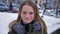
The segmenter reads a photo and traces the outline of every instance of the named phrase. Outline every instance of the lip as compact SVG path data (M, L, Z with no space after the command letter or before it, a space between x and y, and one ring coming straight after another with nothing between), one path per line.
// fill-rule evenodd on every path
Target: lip
M31 19L27 18L25 20L29 21Z
M31 19L24 19L28 21Z

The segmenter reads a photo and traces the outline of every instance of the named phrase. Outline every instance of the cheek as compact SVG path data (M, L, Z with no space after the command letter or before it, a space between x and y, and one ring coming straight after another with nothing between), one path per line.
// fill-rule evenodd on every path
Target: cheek
M34 15L31 15L31 18L34 19Z
M25 15L21 13L21 17L22 19L26 16Z

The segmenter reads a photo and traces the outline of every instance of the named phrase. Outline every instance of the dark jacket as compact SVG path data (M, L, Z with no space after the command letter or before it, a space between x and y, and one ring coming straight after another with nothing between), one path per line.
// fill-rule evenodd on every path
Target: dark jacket
M7 33L10 34L42 34L41 28L42 29L41 25L36 21L33 21L32 23L25 25L24 26L23 22L20 22L19 24L19 22L13 26L12 30ZM46 32L43 34L48 34Z

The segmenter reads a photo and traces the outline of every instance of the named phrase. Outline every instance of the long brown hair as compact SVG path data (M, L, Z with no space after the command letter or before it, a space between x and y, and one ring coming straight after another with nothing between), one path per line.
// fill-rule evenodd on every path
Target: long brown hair
M27 4L33 8L34 12L34 19L35 19L41 24L42 28L42 32L46 32L45 31L47 32L47 28L45 23L39 15L38 10L36 4L35 4L31 1L25 1L20 5L19 9L18 16L17 20L16 20L12 22L16 22L10 25L10 27L11 29L14 24L15 24L19 21L21 21L21 11L23 6Z

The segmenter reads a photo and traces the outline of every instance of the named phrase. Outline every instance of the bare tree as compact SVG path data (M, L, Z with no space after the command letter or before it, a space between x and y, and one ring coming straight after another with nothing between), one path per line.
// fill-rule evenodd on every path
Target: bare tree
M57 0L56 3L56 18L58 14L59 5L59 2L60 0Z

